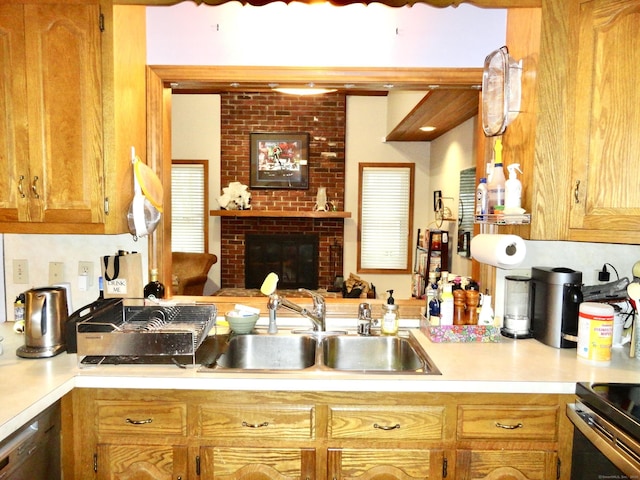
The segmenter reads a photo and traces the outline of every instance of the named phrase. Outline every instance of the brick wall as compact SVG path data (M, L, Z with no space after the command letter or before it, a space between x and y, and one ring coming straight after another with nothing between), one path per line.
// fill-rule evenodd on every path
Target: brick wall
M250 165L250 133L279 132L309 133L309 190L263 189L251 189L252 197L251 202L253 210L312 211L315 204L318 187L326 186L328 199L340 210L344 209L345 164L344 155L346 112L346 99L342 93L306 97L267 92L255 93L227 93L221 95L221 183L223 187L234 181L249 185ZM247 218L221 217L221 288L244 288L244 233L280 234L284 233L301 234L310 233L319 234L319 287L326 288L333 284L333 273L330 263L330 245L337 243L343 246L343 221L337 219L279 218ZM321 152L336 152L336 158L322 156ZM342 264L337 273L342 274Z

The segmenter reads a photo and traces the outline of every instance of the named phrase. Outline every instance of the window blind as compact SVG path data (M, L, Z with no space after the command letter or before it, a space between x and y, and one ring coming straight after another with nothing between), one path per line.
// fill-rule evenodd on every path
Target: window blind
M172 166L171 178L172 184L172 213L171 217L172 225L172 251L205 253L205 215L206 211L205 204L205 169L203 164L175 163Z
M367 166L362 168L361 185L360 231L360 269L406 270L409 266L410 218L411 205L412 171L409 167Z

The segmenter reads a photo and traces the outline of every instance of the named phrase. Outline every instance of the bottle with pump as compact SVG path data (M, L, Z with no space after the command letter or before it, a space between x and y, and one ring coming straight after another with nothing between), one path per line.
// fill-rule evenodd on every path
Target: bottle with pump
M480 220L484 220L485 216L488 212L488 195L487 180L484 176L483 178L481 178L476 190L476 204L475 213L476 217Z
M522 185L517 176L517 172L524 173L519 169L520 165L516 163L508 166L507 169L509 173L509 178L505 183L505 204L504 202L505 209L511 208L516 209L521 208L521 203Z
M395 303L395 299L393 297L393 290L388 290L389 296L386 304L383 304L383 315L381 325L381 330L384 335L397 335L399 324L399 314L398 307Z
M162 299L165 295L165 288L163 284L158 280L158 270L154 268L150 272L150 281L144 288L144 297L149 298Z
M496 140L494 147L494 168L487 186L488 192L488 213L493 214L499 214L504 210L505 200L505 186L506 182L502 160L502 144L501 139L499 136Z

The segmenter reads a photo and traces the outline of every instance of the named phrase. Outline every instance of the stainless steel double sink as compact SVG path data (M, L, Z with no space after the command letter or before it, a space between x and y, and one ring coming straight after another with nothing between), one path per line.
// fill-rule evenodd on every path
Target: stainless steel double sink
M416 339L408 331L402 336L364 336L319 332L296 333L288 332L275 335L263 333L244 335L218 335L209 338L201 348L209 349L208 359L201 362L203 371L247 372L324 371L381 374L440 374L440 372Z

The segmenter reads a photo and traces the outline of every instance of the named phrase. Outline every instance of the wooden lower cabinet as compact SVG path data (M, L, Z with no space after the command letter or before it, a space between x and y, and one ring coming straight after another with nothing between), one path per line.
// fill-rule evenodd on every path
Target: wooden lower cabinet
M565 404L573 400L573 395L531 394L323 392L201 391L112 389L75 389L63 403L63 460L64 478L74 480L272 480L436 480L570 480L572 425L564 413Z
M145 480L187 480L187 471L188 451L186 446L171 446L150 444L146 445L126 444L97 444L97 458L100 462L97 474L98 480L124 480L128 479Z

